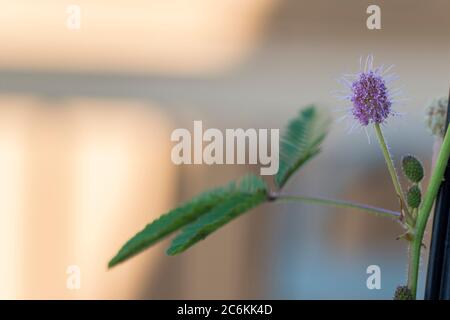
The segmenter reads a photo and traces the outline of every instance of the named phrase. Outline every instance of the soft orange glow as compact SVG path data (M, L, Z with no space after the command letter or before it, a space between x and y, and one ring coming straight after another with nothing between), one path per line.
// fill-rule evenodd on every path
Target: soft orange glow
M158 250L150 251L132 261L110 271L106 271L106 263L130 235L160 214L169 207L172 198L173 168L170 158L170 142L167 122L158 112L145 110L144 106L130 104L126 106L120 103L102 102L91 100L77 100L71 104L73 112L72 117L74 130L77 134L74 140L74 156L71 169L74 185L74 196L71 231L76 242L71 243L74 251L70 259L84 271L83 289L77 297L90 298L108 298L139 297L144 287L139 279L152 280L152 270L149 264L160 253Z
M275 0L154 0L150 1L138 0L119 0L113 1L91 0L80 0L75 2L81 9L81 29L72 31L65 25L70 16L66 11L73 1L42 0L35 3L25 0L14 1L0 1L0 11L2 50L0 58L0 68L23 68L82 71L104 71L151 72L179 74L208 72L222 70L235 64L253 47L262 29L265 19Z
M12 100L8 98L1 98L0 103L0 198L0 254L3 258L0 264L0 299L13 298L19 297L23 283L21 280L21 273L24 267L22 250L24 241L22 232L25 222L23 200L25 177L25 171L26 143L24 126L26 101L15 101L14 108L5 108Z
M0 209L0 253L3 257L0 266L0 298L138 298L147 285L140 280L144 278L152 282L152 268L158 261L155 257L162 252L156 249L143 254L119 268L108 271L106 267L108 261L126 240L140 228L173 205L174 167L170 160L170 138L169 123L165 117L154 108L130 101L72 100L52 105L46 102L15 98L2 98L0 102ZM70 265L79 266L81 273L81 289L69 290L66 285L69 275L65 273Z

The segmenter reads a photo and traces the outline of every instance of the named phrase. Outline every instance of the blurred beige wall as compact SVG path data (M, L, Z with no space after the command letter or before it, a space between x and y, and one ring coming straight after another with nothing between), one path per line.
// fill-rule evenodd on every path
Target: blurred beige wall
M0 20L2 24L0 30L0 38L4 44L0 61L0 68L71 71L124 71L141 73L151 71L158 73L181 74L202 74L206 72L218 72L232 66L250 51L261 36L262 25L276 0L168 0L118 0L114 1L90 0L67 1L47 0L32 2L25 0L5 1L1 0ZM71 23L79 16L80 23ZM69 27L79 24L79 29ZM79 7L75 10L71 9L74 5Z
M126 240L146 224L173 205L174 197L175 169L168 158L170 147L168 141L170 122L161 112L150 106L128 101L123 102L91 99L79 99L53 102L26 98L2 96L0 100L0 208L0 253L3 257L0 266L0 298L136 298L145 286L141 279L151 281L156 260L155 251L145 253L119 268L108 271L106 267L108 261ZM66 273L72 264L80 268L81 286L79 290L71 290L65 286L71 275Z

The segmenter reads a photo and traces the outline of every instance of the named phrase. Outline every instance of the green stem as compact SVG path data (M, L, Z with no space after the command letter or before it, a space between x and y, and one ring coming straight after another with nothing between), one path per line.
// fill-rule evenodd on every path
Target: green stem
M436 162L422 205L419 210L417 221L415 234L410 253L410 271L408 277L409 281L408 285L413 294L416 295L418 274L420 261L420 254L423 238L432 207L438 193L448 162L450 155L450 126L447 131Z
M413 219L410 215L407 209L406 204L407 203L404 198L404 194L398 178L397 173L394 166L392 158L390 154L385 140L380 126L378 123L374 124L377 137L387 165L389 173L391 177L397 195L402 203L402 209L405 213L406 217L406 221L409 225L413 225Z
M422 237L414 236L413 240L409 242L409 250L408 255L409 253L408 274L408 288L410 289L414 299L416 299L419 268L420 260L420 255L422 243Z
M429 216L435 199L437 195L442 181L444 176L445 171L450 155L450 127L449 127L446 134L437 159L436 164L429 183L423 202L423 204L419 210L417 226L417 234L424 233L427 221Z
M298 196L282 195L276 198L276 199L280 201L298 201L306 203L323 205L340 208L344 208L357 209L374 214L378 215L392 218L397 219L400 217L400 213L398 212L362 204L355 203L346 201L327 199L323 198L312 197Z

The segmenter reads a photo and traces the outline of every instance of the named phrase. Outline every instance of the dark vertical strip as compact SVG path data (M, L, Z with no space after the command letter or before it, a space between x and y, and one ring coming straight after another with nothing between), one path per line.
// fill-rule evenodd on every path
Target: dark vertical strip
M447 205L444 213L447 217L446 230L445 229L446 234L444 243L442 245L444 248L443 262L442 271L440 299L443 300L450 300L450 210L449 206L450 200L450 160L447 166L444 184L445 186L445 193L442 195L445 200ZM449 126L450 120L450 93L449 96L449 101L447 111L447 127Z
M448 162L443 181L436 202L430 251L425 292L425 299L431 300L446 299L450 299L450 222L449 218L450 210L450 164ZM449 96L449 104L447 110L447 127L449 126L450 118L450 93Z

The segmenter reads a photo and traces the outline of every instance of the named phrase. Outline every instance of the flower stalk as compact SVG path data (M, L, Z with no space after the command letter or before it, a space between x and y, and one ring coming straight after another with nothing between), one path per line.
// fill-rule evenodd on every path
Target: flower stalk
M414 219L411 215L407 207L402 188L391 156L386 142L379 123L375 123L374 126L379 143L380 146L391 177L395 190L400 202L401 211L405 218L408 226L412 227L414 224Z
M411 297L415 298L417 294L417 286L420 263L420 257L424 234L431 210L438 193L450 155L450 130L447 129L438 157L435 163L431 178L425 195L422 199L421 187L420 183L423 178L423 168L419 160L412 156L403 157L402 168L405 175L412 184L407 193L403 192L395 167L380 125L385 123L390 116L395 115L392 106L395 101L394 97L398 92L394 93L390 90L389 83L394 80L395 76L386 74L390 67L385 70L381 67L373 68L373 56L369 55L364 66L360 62L360 72L355 75L345 76L341 79L350 92L341 97L351 103L350 111L354 119L363 127L373 124L396 194L400 202L400 216L398 220L407 230L401 237L406 239L409 243L408 286L398 287L410 290ZM428 113L428 123L434 134L443 135L446 121L445 113L448 102L443 99L438 102L436 106L432 105Z

